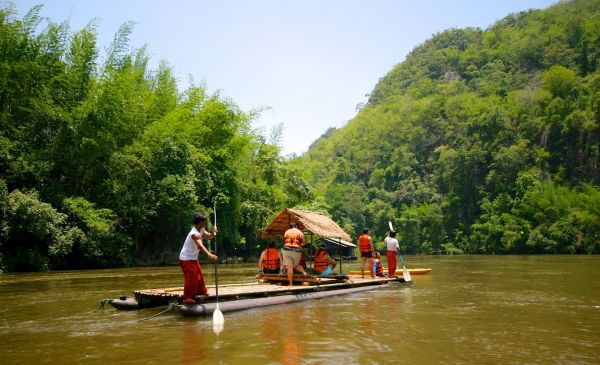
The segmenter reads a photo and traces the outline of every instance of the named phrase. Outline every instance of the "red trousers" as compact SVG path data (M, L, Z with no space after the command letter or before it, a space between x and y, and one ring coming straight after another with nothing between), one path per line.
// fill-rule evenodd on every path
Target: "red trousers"
M388 267L389 275L387 276L394 276L395 270L396 272L397 261L397 257L396 252L391 251L387 251Z
M189 299L194 300L196 295L207 295L207 289L203 277L201 268L198 260L180 260L179 263L184 275L184 287L183 300Z

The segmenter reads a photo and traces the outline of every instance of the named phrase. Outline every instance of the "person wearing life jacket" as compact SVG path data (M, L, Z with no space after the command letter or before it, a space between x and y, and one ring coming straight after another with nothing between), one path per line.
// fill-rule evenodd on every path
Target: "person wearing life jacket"
M276 274L280 272L280 269L281 255L279 251L275 246L275 242L271 241L266 249L262 252L258 262L259 273Z
M334 261L326 250L324 245L321 245L314 257L314 269L315 273L323 276L327 276L333 274L333 268L338 264Z
M380 257L381 257L379 252L375 252L375 256L371 260L371 267L372 267L371 271L371 275L373 278L378 277L386 277L386 276L383 270L383 266Z
M293 277L294 269L306 276L308 276L304 268L300 264L302 253L302 244L304 240L304 234L297 227L297 223L290 223L290 227L284 234L284 244L282 252L282 264L286 266L289 285L293 285Z
M397 265L397 257L396 257L399 253L399 245L398 241L395 237L397 233L394 231L390 231L388 236L383 240L386 245L387 249L388 271L388 276L391 277L395 276L395 273Z
M369 264L368 265L370 273L372 271L371 260L370 260L373 256L374 249L371 236L369 234L369 229L365 228L362 235L358 237L358 245L360 250L361 260L361 269L362 279L364 276L365 264Z

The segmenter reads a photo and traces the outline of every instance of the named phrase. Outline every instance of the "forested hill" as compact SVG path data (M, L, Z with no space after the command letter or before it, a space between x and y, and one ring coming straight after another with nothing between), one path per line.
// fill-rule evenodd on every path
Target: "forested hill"
M486 29L451 29L438 34L421 44L379 81L362 110L343 129L331 130L313 144L306 154L294 162L324 201L329 213L353 233L370 226L378 242L384 236L389 219L396 223L402 246L414 253L600 253L600 70L600 0L563 1L544 10L533 10L509 15Z

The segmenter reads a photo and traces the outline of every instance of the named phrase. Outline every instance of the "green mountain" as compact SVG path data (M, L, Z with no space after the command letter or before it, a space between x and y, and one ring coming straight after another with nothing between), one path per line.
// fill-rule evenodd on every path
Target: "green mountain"
M532 10L510 15L484 30L475 28L451 29L438 34L420 45L378 82L363 109L343 128L330 130L312 145L307 153L293 162L322 199L321 205L350 232L356 233L369 226L378 242L385 235L388 220L395 222L403 247L414 253L600 253L600 71L600 0L562 1L544 10Z

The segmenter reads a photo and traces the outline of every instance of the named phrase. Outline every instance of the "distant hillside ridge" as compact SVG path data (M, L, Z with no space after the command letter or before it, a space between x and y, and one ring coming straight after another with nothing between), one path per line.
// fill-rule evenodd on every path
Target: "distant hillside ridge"
M363 109L344 127L330 130L311 145L307 153L292 162L315 189L323 207L351 233L357 234L365 227L370 227L380 247L389 219L396 223L403 249L415 253L600 253L600 191L600 74L597 67L600 54L600 0L564 1L543 10L531 10L508 15L485 30L476 28L450 29L436 35L417 47L377 83Z

